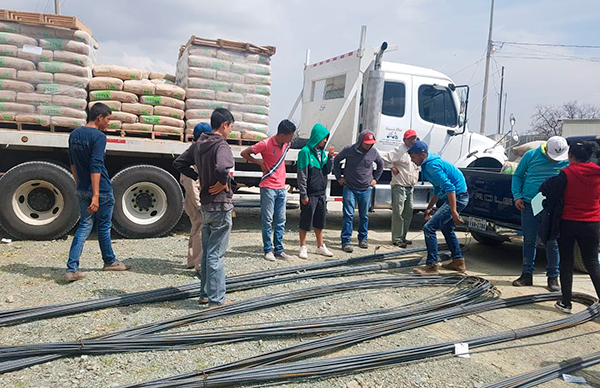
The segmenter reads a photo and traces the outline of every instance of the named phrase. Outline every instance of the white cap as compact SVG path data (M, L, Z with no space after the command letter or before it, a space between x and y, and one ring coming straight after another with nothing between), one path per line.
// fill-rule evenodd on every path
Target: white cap
M568 153L569 147L566 139L560 136L552 136L547 142L546 150L547 154L552 160L557 161L563 161L568 159Z

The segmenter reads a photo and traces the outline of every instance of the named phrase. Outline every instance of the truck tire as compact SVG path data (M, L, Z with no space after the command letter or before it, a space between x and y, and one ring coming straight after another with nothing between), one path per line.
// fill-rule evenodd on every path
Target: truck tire
M50 240L60 238L69 232L75 225L79 218L79 209L76 191L76 184L70 172L57 164L44 161L33 161L20 164L12 168L0 178L0 225L8 233L15 238L23 240Z
M492 237L475 232L471 232L472 235L475 240L480 243L484 245L492 246L496 246L500 245L505 241L503 240L497 239Z
M151 165L137 165L123 169L112 178L112 183L115 200L115 205L113 215L113 228L117 233L126 238L143 238L165 236L176 226L180 219L183 211L183 194L180 186L176 179L166 170Z
M588 273L588 271L585 266L579 245L578 245L576 241L574 248L574 268L579 271L584 273Z

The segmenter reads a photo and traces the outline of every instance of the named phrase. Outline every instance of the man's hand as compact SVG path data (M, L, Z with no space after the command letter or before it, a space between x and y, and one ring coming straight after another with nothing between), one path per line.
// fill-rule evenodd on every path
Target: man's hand
M515 207L520 211L523 211L524 209L525 208L523 199L516 199L514 203Z
M333 157L335 152L335 147L331 146L328 149L328 155L329 157Z
M344 186L346 182L345 179L346 178L340 178L342 179L338 180L338 183L342 186Z
M223 191L229 192L229 189L228 184L223 184L217 181L215 184L209 187L209 194L213 196L214 196L222 192Z
M377 181L374 179L370 182L370 186L372 187L376 185Z
M307 196L305 199L301 199L302 206L303 205L308 205L309 201L309 199Z
M399 171L396 167L392 167L391 170L391 171L393 175L397 175L399 172Z
M431 218L431 209L426 209L424 213L424 219L426 222L430 220Z
M261 162L257 163L261 169L263 173L264 174L265 174L269 171L265 164L263 163L265 162Z
M98 211L99 207L99 196L93 196L90 204L87 209L90 214L94 214Z
M455 225L462 225L465 223L463 219L460 216L458 212L452 212L452 218Z

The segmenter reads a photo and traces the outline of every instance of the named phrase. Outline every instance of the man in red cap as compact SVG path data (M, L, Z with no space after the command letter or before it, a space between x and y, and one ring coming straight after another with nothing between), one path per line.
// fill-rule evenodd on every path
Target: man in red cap
M363 131L355 144L346 147L335 157L333 170L338 182L343 188L343 220L341 236L343 252L351 253L353 249L350 244L353 231L353 218L356 205L358 204L359 216L359 231L358 235L359 247L364 249L368 248L368 212L371 199L372 188L382 175L384 162L378 152L373 146L376 142L374 134L369 131ZM342 176L341 162L345 160L345 166ZM376 163L376 170L372 167Z
M408 150L417 140L417 135L416 131L412 129L408 129L403 136L403 143L387 153L383 154L382 158L386 164L386 167L391 169L392 175L391 185L392 215L392 243L402 248L406 248L412 241L406 239L413 213L413 189L418 180L418 168L411 160Z

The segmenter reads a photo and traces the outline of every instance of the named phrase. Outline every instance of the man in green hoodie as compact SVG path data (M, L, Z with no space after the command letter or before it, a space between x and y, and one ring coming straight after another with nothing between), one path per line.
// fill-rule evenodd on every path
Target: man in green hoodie
M330 146L327 154L324 150L330 132L320 124L316 124L312 129L310 138L307 143L299 152L297 164L297 182L300 193L301 207L301 213L299 229L300 247L299 258L308 259L306 240L307 233L314 227L315 234L317 241L318 253L324 256L330 257L334 254L328 250L323 241L323 229L325 225L327 176L331 171L334 148Z

